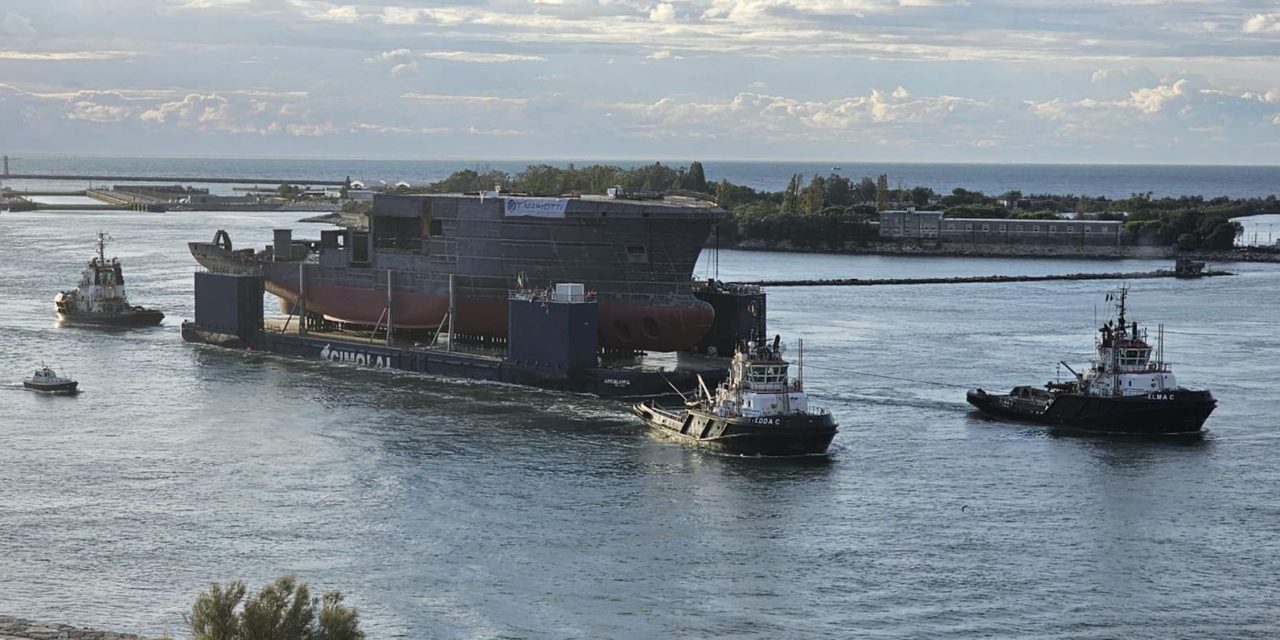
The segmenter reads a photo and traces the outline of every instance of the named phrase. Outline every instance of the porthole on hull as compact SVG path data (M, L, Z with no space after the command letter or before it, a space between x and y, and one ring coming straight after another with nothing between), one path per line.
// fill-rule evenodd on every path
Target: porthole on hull
M642 319L641 326L642 330L645 335L651 338L658 338L661 333L661 327L655 319L651 317L645 317Z
M622 320L615 320L612 325L615 336L620 340L624 342L630 342L632 339L632 332L629 326Z

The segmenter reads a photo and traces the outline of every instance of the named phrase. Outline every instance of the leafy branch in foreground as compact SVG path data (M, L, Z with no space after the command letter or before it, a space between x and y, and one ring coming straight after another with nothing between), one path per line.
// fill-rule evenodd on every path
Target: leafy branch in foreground
M236 581L223 585L215 583L199 594L186 621L191 628L195 640L363 640L366 636L359 628L358 612L353 608L343 605L343 596L338 591L328 591L318 598L311 597L309 586L292 575L284 575L246 599L247 588L244 582Z

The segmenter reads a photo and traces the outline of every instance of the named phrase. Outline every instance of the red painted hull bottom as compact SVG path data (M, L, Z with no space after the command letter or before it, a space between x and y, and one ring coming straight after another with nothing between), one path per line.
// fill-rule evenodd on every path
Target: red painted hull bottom
M710 305L691 297L679 304L647 304L640 300L618 300L601 296L598 306L598 330L601 347L666 352L686 349L697 343L711 327L715 312ZM386 305L385 292L329 285L308 285L307 306L309 312L319 313L338 321L375 326L381 319ZM503 298L458 298L453 330L463 334L502 337L507 336L507 300ZM395 292L393 315L395 327L411 329L436 329L440 326L449 306L448 296L424 293ZM298 299L297 290L268 281L266 287L268 291L282 298L291 309Z

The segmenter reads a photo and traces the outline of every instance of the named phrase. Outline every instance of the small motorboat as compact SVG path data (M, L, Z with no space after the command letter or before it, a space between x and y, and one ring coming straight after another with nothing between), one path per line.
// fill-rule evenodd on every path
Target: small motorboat
M71 395L78 392L78 382L69 378L58 376L54 370L47 366L42 364L30 378L24 379L23 384L26 389L47 393Z

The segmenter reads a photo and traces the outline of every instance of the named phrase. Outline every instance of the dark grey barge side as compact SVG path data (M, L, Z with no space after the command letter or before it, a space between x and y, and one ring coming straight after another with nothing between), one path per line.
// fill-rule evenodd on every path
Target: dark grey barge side
M454 378L500 382L614 398L663 397L674 394L673 387L687 393L698 387L698 374L711 385L725 376L724 364L704 361L664 369L634 361L625 366L601 366L596 327L596 303L586 295L563 298L547 295L514 295L508 302L509 335L504 353L451 350L444 347L409 344L334 331L316 331L291 319L292 331L266 327L263 318L263 280L261 276L196 272L195 277L195 319L182 324L182 337L189 342L272 353L287 356L331 361L376 369L387 369Z

